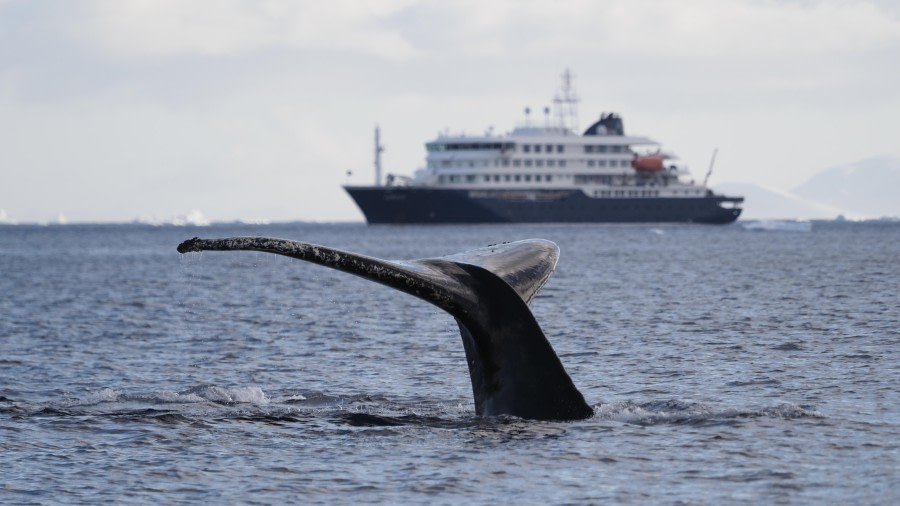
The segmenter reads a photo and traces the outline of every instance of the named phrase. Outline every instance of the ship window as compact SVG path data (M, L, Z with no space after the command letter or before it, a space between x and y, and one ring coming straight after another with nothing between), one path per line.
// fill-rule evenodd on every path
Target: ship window
M559 160L559 166L561 167L565 167L566 165L566 161L564 160Z
M531 167L532 165L532 160L525 160L524 162L524 166L527 167Z
M550 175L546 175L545 178L546 181L549 182L552 180L552 176Z
M517 182L521 181L521 175L517 174L514 176L514 180Z
M551 153L553 150L553 145L549 145L549 144L545 146L545 150L547 153Z
M488 182L489 182L491 178L490 175L484 175L483 177L483 181Z
M593 160L588 160L587 162L587 166L590 167L594 167L595 165L595 161Z
M504 167L508 167L509 165L509 160L507 159L503 159L502 162L502 166Z
M611 152L616 153L622 152L622 147L624 146L617 145L613 145L615 146L611 146Z
M543 165L543 160L536 160L535 162L535 166L540 167L544 166Z
M542 179L541 175L537 174L539 175L535 175L535 180L536 182L540 182Z
M443 151L447 150L451 151L464 150L503 150L512 146L510 145L505 146L499 143L456 143L446 144L434 143L426 146L429 151Z
M476 176L474 175L467 175L466 178L466 182L475 182Z
M547 160L547 166L550 167L554 167L555 165L555 160L554 160L550 159L552 160Z
M441 166L444 167L450 167L451 165L451 161L449 160L445 160L441 161Z
M556 148L556 152L558 153L562 153L564 149L563 145L557 145Z
M618 164L617 160L610 160L609 162L609 166L612 167L616 167Z
M601 167L605 167L606 165L606 160L599 160L598 162L598 166Z
M607 150L605 145L599 145L601 146L597 146L597 152L600 153L605 153Z
M531 180L531 175L527 174L524 177L524 179L526 182L530 182Z
M526 144L525 144L521 147L523 147L523 152L528 153L530 152L530 145Z
M585 145L584 148L585 153L592 153L594 147L590 145Z
M460 176L458 175L451 175L450 178L450 182L453 183L459 182L460 178Z
M505 174L507 175L504 175L504 179L507 183L508 182L511 180L511 176L509 174Z
M541 145L537 144L539 145L534 145L534 149L535 153L540 153L541 151Z
M494 175L493 178L494 182L499 182L500 180L500 176L498 175Z
M513 160L513 166L515 167L519 167L521 165L520 160Z

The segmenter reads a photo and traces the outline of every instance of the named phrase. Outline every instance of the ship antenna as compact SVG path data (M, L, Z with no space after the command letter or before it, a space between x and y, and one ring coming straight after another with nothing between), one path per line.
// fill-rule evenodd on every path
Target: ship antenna
M714 148L707 173L705 177L703 186L706 187L709 179L712 173L717 153L718 148Z
M573 75L569 69L566 69L562 75L562 85L560 91L555 95L554 100L557 115L558 127L564 129L568 128L574 131L578 130L577 104L579 100L573 89L572 84Z
M381 176L382 172L381 159L381 154L384 150L384 146L380 142L380 128L376 123L374 134L374 143L375 141L374 153L375 186L381 186Z

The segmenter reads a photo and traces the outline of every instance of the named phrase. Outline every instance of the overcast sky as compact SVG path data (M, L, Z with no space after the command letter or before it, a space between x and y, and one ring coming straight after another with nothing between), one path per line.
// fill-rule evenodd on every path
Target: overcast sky
M424 162L424 143L442 130L480 134L490 127L505 133L522 119L524 106L537 111L549 104L566 67L574 73L582 129L606 110L622 114L627 133L650 136L678 155L701 179L713 148L720 148L712 184L739 181L787 191L824 168L873 156L900 155L900 1L835 0L527 1L520 0L426 1L132 0L0 0L0 209L17 222L53 222L61 211L70 221L128 221L138 218L164 219L196 209L212 220L252 219L333 221L363 219L341 187L351 169L355 184L372 181L372 129L381 124L385 170L409 175Z

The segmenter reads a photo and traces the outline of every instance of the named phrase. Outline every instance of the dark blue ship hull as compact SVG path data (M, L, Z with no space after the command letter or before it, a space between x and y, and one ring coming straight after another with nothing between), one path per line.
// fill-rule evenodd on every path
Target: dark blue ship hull
M669 198L663 197L629 198L591 198L578 190L474 190L413 187L346 186L345 189L355 201L369 224L483 223L695 223L724 224L735 222L742 210L736 207L722 207L726 203L734 205L743 201L743 197L727 197L710 193L702 197Z

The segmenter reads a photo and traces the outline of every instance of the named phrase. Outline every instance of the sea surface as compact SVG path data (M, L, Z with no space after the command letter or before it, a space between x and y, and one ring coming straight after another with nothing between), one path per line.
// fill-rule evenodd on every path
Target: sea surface
M899 504L900 488L900 223L814 223L810 226L561 226L367 226L360 224L308 224L179 226L118 225L0 226L0 503L135 504L259 503L566 504ZM453 319L425 302L341 272L261 252L176 253L176 244L190 237L272 236L313 242L394 260L441 256L495 243L536 237L554 240L562 250L557 270L531 307L573 380L596 412L591 419L567 423L476 417L462 345Z

